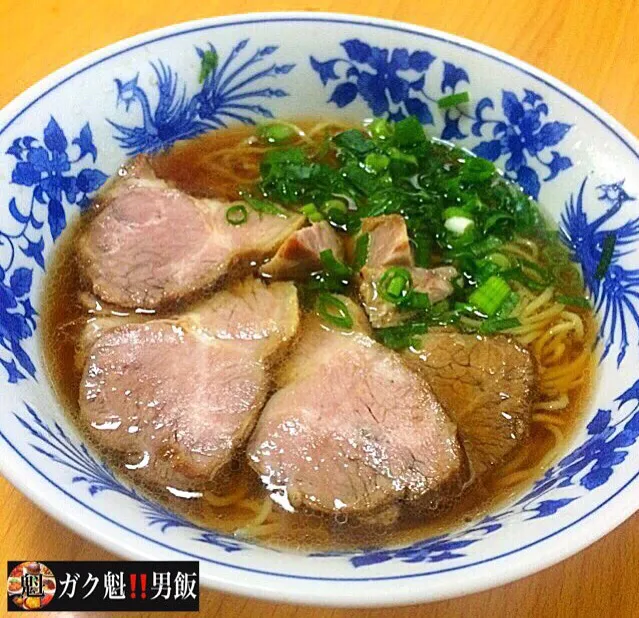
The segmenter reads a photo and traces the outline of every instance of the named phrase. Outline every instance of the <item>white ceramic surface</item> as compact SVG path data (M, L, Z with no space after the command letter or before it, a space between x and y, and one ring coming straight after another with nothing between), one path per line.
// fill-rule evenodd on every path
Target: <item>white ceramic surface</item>
M86 56L39 82L0 112L0 471L45 510L82 535L123 556L141 559L200 559L202 583L224 590L273 600L332 605L379 606L432 600L465 594L504 583L545 568L592 543L631 515L639 507L639 394L638 367L639 225L634 217L639 186L637 140L590 101L554 79L520 61L476 43L408 24L353 16L307 13L238 15L187 23L137 36ZM274 551L201 529L151 503L107 470L68 420L50 389L42 363L39 318L44 270L60 232L129 153L151 150L226 123L256 121L269 116L337 116L355 121L373 115L400 117L407 112L418 114L432 135L451 139L492 159L541 201L546 211L559 223L597 303L601 327L599 379L586 417L565 453L527 495L461 530L404 547L322 555ZM470 89L472 100L463 115L438 111L436 100L443 95ZM616 232L618 251L604 280L594 278L604 236ZM203 85L198 82L201 52L213 46L220 60L216 71Z

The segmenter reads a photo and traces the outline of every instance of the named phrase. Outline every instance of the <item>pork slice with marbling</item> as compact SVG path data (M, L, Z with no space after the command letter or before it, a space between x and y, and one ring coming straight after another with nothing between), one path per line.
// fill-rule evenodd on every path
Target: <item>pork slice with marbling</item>
M415 312L403 310L395 304L385 299L381 291L380 286L387 268L364 266L359 273L360 280L359 291L361 300L373 328L381 328L395 326L413 317ZM412 282L412 287L414 291L427 294L430 304L434 304L450 296L454 290L452 282L458 275L457 270L451 266L442 266L430 269L415 267L406 268Z
M274 497L287 508L308 509L325 513L341 512L363 517L382 512L399 502L423 501L431 505L439 504L442 499L459 493L465 480L465 457L457 438L456 426L448 418L425 380L405 365L398 354L380 345L359 329L344 331L330 327L311 314L303 325L301 339L280 370L276 390L265 407L247 448L248 459ZM352 316L362 312L352 302L344 298ZM366 323L365 316L355 316L355 325Z
M104 330L89 351L80 386L80 415L95 442L101 447L124 458L127 468L142 481L183 489L199 488L210 482L245 442L266 399L269 388L269 367L295 336L299 319L296 289L291 283L275 283L269 286L254 279L239 284L201 304L188 313L169 319L153 319L143 323L129 323Z
M403 266L413 266L414 262L406 225L404 218L398 214L373 217L363 219L360 234L369 234L367 264L372 267Z
M296 213L262 214L247 208L247 219L242 225L234 225L227 220L228 203L212 199L197 199L156 178L148 162L143 158L138 158L113 181L98 198L94 213L79 239L78 254L81 266L92 287L93 293L103 300L124 307L140 307L152 309L192 294L203 288L214 285L230 271L270 257L289 236L303 224L305 218Z
M529 433L535 381L535 369L533 360L527 350L505 336L485 337L454 332L433 332L423 336L417 348L404 352L407 362L424 376L438 399L451 418L455 419L466 451L475 473L482 474L507 460L513 451L524 442Z
M365 263L358 274L360 299L374 329L395 326L413 317L415 312L402 310L395 304L384 298L379 283L390 268L400 268L407 272L411 279L414 291L427 294L431 305L446 298L453 292L452 280L459 274L453 267L445 266L430 269L415 267L405 220L401 215L394 214L362 219L361 234L368 234L367 253Z
M268 263L261 267L260 272L266 277L276 279L299 279L307 277L310 273L320 270L322 266L320 255L322 251L328 250L332 251L334 257L341 261L344 259L344 250L342 241L329 223L324 220L294 232L280 247L275 255Z

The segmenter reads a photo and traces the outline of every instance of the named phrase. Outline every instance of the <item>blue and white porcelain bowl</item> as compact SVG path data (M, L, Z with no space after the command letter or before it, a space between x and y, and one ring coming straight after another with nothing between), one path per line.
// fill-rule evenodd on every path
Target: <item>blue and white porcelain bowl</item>
M401 23L331 14L279 13L209 19L166 28L123 41L76 61L29 89L0 113L0 470L24 493L70 528L121 555L139 559L199 559L204 584L232 592L277 600L329 605L378 606L433 600L469 593L508 582L549 566L596 541L639 508L639 332L639 214L639 145L632 135L591 102L558 81L514 58L457 37ZM198 527L151 502L111 472L78 433L53 395L42 362L39 316L46 267L62 230L79 214L109 175L130 155L159 149L178 140L234 123L254 123L270 117L326 116L357 120L374 115L398 119L407 114L417 114L432 135L454 141L493 161L537 199L561 228L574 259L582 269L600 319L599 375L587 413L564 454L524 496L462 529L406 546L338 553L310 554L271 550ZM617 249L605 279L594 278L604 237L613 230L617 236ZM470 89L473 102L464 113L438 110L436 102L441 96ZM203 52L215 49L220 61L215 74L200 85L198 77Z

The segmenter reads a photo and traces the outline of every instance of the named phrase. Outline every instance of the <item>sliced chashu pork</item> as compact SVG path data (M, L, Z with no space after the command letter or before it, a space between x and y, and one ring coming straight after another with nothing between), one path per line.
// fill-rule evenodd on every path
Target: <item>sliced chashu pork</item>
M352 302L343 298L355 320L355 331L342 331L328 327L315 316L308 316L303 325L301 339L281 369L278 379L278 389L264 408L247 448L249 462L275 497L287 507L310 509L326 513L343 512L363 517L380 512L398 502L424 500L437 505L442 497L458 493L465 479L465 457L458 442L455 426L448 418L425 381L403 363L399 355L375 342L364 330L365 318Z
M442 406L456 422L466 451L475 473L480 474L504 462L515 448L524 441L529 432L535 375L533 359L528 351L504 336L484 337L453 332L434 332L423 336L417 350L406 351L403 358L425 377Z
M360 234L369 234L367 264L371 267L402 266L409 267L414 265L410 243L404 218L398 214L373 217L363 219Z
M247 438L266 399L269 386L267 368L295 336L299 320L297 294L293 283L275 283L269 286L255 280L248 280L214 296L189 312L173 319L156 319L141 323L125 324L102 332L89 352L80 386L80 414L96 443L111 452L118 452L141 480L183 489L197 488L209 481L230 459Z
M338 235L327 221L322 221L296 231L281 245L276 254L268 263L261 267L260 271L264 276L275 279L298 279L307 277L311 273L319 270L323 267L320 258L320 253L325 250L331 250L334 257L343 262L344 257L344 250L342 242Z
M414 313L410 311L402 311L394 304L384 299L380 292L380 282L387 268L365 266L360 272L360 285L359 290L361 300L373 328L381 328L395 326L412 317ZM452 282L458 275L457 270L451 266L442 266L431 269L412 267L407 268L412 280L413 289L418 292L427 294L432 305L452 295L454 289Z
M303 224L305 218L292 212L285 215L260 214L249 209L246 223L232 226L225 217L230 204L211 199L197 199L156 178L150 165L144 157L139 157L109 184L96 203L97 212L89 222L78 243L79 260L95 294L105 301L124 307L153 308L188 295L204 287L212 285L236 265L259 261L273 254L287 237Z
M389 268L402 267L410 274L414 290L428 295L431 305L448 297L454 289L451 281L459 275L454 267L444 266L431 269L415 267L405 220L401 215L394 214L363 219L361 233L369 236L366 263L359 273L359 288L360 298L373 328L381 328L395 326L412 317L412 312L398 309L398 306L384 299L380 291L380 281Z

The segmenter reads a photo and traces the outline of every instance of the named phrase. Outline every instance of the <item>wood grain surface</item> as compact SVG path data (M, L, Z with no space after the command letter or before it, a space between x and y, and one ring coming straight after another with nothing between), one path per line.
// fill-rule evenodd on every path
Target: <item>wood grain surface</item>
M639 133L639 1L625 0L370 0L366 3L355 0L234 0L125 0L0 0L0 107L30 85L71 60L124 37L176 22L224 14L271 10L320 10L360 13L408 21L465 36L514 55L554 75L594 100L634 133ZM205 590L202 594L201 614L208 617L344 618L351 617L406 618L410 617L448 618L452 617L621 618L639 617L639 514L592 547L554 567L513 584L459 599L408 608L369 610L333 610L264 603ZM0 564L9 559L100 560L113 558L110 554L71 532L43 513L0 477ZM4 612L4 601L0 601L0 613Z

